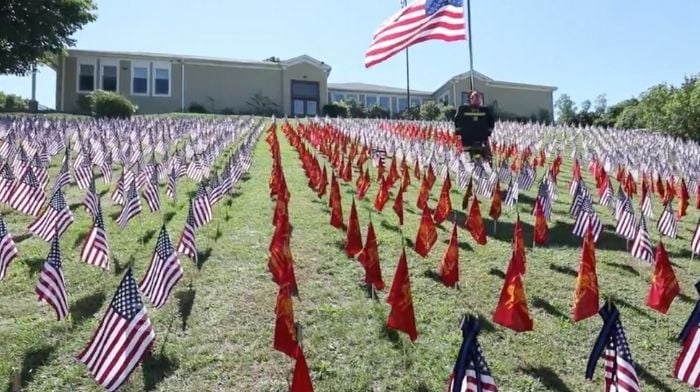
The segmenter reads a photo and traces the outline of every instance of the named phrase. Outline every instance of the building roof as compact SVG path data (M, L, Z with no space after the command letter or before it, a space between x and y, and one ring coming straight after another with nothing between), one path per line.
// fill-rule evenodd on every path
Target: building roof
M535 90L552 92L558 89L556 87L552 86L531 84L512 82L501 81L495 80L475 70L473 74L475 79L479 79L484 82L487 86L498 87L511 88L529 90ZM435 90L437 91L441 90L445 85L467 79L470 77L471 73L467 71L451 78L437 89Z
M328 90L337 90L357 92L367 92L383 94L405 94L407 89L372 84L360 83L328 83ZM433 94L427 91L411 90L410 91L412 95L424 95L428 96Z
M143 59L169 61L182 61L188 63L219 64L223 64L269 68L283 68L304 62L314 65L330 73L331 67L323 62L307 55L303 55L284 60L279 63L275 62L252 60L202 56L183 55L134 51L113 51L97 50L75 49L67 49L68 56L118 57L128 59L134 58ZM55 59L53 66L58 68L58 63Z

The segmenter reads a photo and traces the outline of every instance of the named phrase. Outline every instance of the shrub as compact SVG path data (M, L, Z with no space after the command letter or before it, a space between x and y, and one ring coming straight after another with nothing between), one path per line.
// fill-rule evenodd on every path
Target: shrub
M348 100L344 100L339 103L339 105L344 106L347 110L347 114L352 118L367 118L367 113L364 108L365 107L352 98Z
M428 121L434 121L439 120L442 116L441 109L439 105L434 101L426 101L420 108L420 115L421 119Z
M256 115L265 116L270 116L279 114L279 105L267 96L263 95L261 91L259 91L251 96L249 100L245 103L252 108L252 113Z
M456 110L453 106L449 105L445 105L441 107L442 119L445 121L453 121L456 114Z
M126 98L118 93L100 90L96 90L88 94L79 96L77 100L77 106L81 114L91 115L96 117L119 118L127 118L136 113L138 107Z
M389 118L391 113L387 110L378 105L376 105L371 107L367 110L367 116L370 118L375 118L373 119L382 118Z
M197 102L193 102L189 105L188 109L188 113L198 113L203 114L208 113L207 109L201 104Z
M421 111L419 106L410 106L399 113L399 117L402 119L411 120L420 120L421 118Z
M28 104L27 100L17 95L0 93L0 107L5 111L26 111L28 108Z
M346 106L342 106L335 103L331 103L323 106L322 111L324 116L345 118L348 114Z

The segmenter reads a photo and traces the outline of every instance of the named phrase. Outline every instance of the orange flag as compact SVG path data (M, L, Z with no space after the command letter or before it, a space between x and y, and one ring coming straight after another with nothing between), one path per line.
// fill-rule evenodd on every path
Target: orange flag
M313 387L308 367L305 358L303 351L300 347L296 353L296 361L291 385L290 392L313 392Z
M350 158L348 158L347 163L344 167L342 172L342 178L344 182L351 182L352 180L352 162Z
M514 266L523 262L516 259L520 256L514 251L505 277L504 283L496 310L493 317L493 321L498 324L518 332L523 332L533 330L533 322L529 314L525 293L520 274L517 273Z
M404 218L403 197L404 189L400 189L396 197L393 205L393 209L398 217L399 219L399 226L403 226L404 222Z
M448 173L444 182L441 192L439 200L434 212L434 220L437 225L442 224L449 215L452 210L451 202L450 197L451 183L449 173Z
M355 203L355 201L353 198L352 202L347 231L345 246L345 251L347 256L351 258L358 254L363 248L359 221Z
M537 199L535 205L535 217L534 234L533 238L536 245L542 246L547 244L548 240L548 228L546 219L543 207L539 199Z
M405 162L405 157L402 163L402 181L401 188L402 190L406 190L410 184L411 182L410 177L410 173L408 167Z
M286 287L280 287L277 298L277 302L275 310L276 316L273 347L277 350L284 353L293 358L295 357L298 346L296 335L296 331L294 323L294 317L292 300L289 291Z
M415 251L423 257L427 257L432 248L437 240L437 232L429 210L430 209L424 207L421 221L415 242Z
M418 198L416 204L417 208L422 209L420 210L427 208L427 203L430 193L430 187L428 183L427 176L424 176L421 185Z
M384 290L385 284L382 279L379 257L377 241L372 222L370 221L368 228L365 246L361 253L358 256L358 260L363 266L365 270L365 283L372 285L378 290Z
M481 215L478 199L474 196L472 204L465 224L465 228L469 231L476 242L481 245L485 245L487 242L486 236L486 232Z
M655 268L650 289L646 301L647 306L664 314L668 312L670 306L676 296L680 294L680 288L664 245L660 243L656 250L655 257Z
M331 190L329 200L329 205L331 209L331 215L330 224L334 227L340 229L343 227L343 219L341 199L340 191L338 183L334 171L332 174L331 186Z
M458 257L459 251L457 229L456 222L453 226L450 242L441 262L439 268L439 275L444 285L448 287L454 287L459 280L459 262Z
M462 201L462 208L463 210L467 210L469 200L473 194L473 189L472 178L470 178L465 193L464 197Z
M386 301L391 305L391 311L387 320L387 327L393 329L401 331L409 335L411 341L415 341L418 337L412 300L410 281L405 251L403 248L399 261L390 292Z
M492 201L489 212L489 216L495 221L499 219L502 209L501 210L502 198L499 182L496 180L495 188L493 192Z
M513 251L518 254L518 257L514 259L517 262L514 264L515 272L524 275L526 271L526 257L524 240L523 235L523 230L521 222L518 213L516 220L514 228L513 243Z
M573 321L576 322L597 315L599 308L599 293L596 270L595 244L593 238L592 229L589 225L583 241L580 265L576 282L572 312Z

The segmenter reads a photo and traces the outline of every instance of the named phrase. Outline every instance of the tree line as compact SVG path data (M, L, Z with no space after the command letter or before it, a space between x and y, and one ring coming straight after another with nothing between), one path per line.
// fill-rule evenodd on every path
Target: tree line
M594 104L589 100L582 101L579 108L568 95L562 94L555 103L555 108L558 117L557 122L563 124L605 126L626 129L646 129L659 131L686 139L700 140L700 73L686 78L678 87L664 82L651 87L636 97L624 100L614 105L608 106L606 96L600 94L596 99Z

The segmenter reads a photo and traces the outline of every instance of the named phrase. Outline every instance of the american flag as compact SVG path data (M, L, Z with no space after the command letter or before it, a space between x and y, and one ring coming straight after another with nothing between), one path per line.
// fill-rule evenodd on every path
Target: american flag
M85 206L86 210L90 215L93 219L96 215L98 200L98 196L96 190L96 186L94 176L91 180L83 205Z
M0 202L7 202L12 190L15 186L15 177L7 161L5 161L0 168Z
M492 196L497 180L498 182L498 177L496 172L492 171L490 176L487 179L485 176L480 178L477 182L477 187L476 191L478 195L488 198Z
M146 354L151 351L155 335L145 307L139 293L130 267L124 276L108 309L98 328L84 349L77 355L77 359L87 365L89 371L99 384L111 392L116 391L124 384Z
M46 199L44 192L40 187L31 167L27 166L26 170L9 195L9 204L14 208L21 212L35 216L36 216Z
M594 242L597 242L603 227L601 220L595 211L590 196L584 196L582 202L581 210L576 220L572 233L582 238L585 236L587 228L590 224L593 234Z
M0 281L4 279L8 267L17 255L17 249L12 237L12 236L8 231L3 217L0 215Z
M139 288L156 308L160 308L164 306L174 287L183 275L183 271L174 248L169 237L166 227L163 225L157 240L155 251L146 274L144 278L139 285Z
M608 181L599 200L599 204L603 206L610 207L614 206L613 205L613 192L611 183Z
M124 167L122 167L122 171L120 176L115 185L115 188L112 194L111 198L114 203L118 205L123 205L125 200L125 188L130 185L126 181L125 173L124 171Z
M636 258L651 264L653 260L653 250L644 216L642 215L639 220L633 244L631 250L632 256Z
M107 184L111 183L112 167L112 161L111 154L112 153L108 154L103 163L99 166L103 179L104 183Z
M514 181L511 181L508 188L505 200L505 204L510 207L514 206L518 203L519 193L519 185L517 181L513 182Z
M188 166L187 169L187 174L190 178L196 182L200 182L203 177L203 170L202 165L199 159L195 156Z
M196 194L193 200L193 212L196 229L197 228L204 226L212 220L212 212L211 205L208 194L204 185L200 183Z
M61 236L74 221L73 215L66 202L61 189L57 189L54 193L50 202L44 211L29 227L30 231L41 238L45 241L49 242L53 239L55 235Z
M148 206L150 211L155 212L159 211L160 207L160 203L158 183L158 174L156 171L152 171L150 175L150 179L146 185L146 188L144 192L144 197Z
M35 290L38 296L39 300L45 302L53 308L59 321L68 315L68 297L65 288L65 281L61 264L61 256L58 236L54 236L48 256L44 264Z
M676 238L678 230L678 223L672 207L671 202L668 202L661 215L657 223L657 228L661 234L666 236L670 238Z
M535 181L536 174L534 169L526 162L521 168L518 177L517 181L519 185L519 188L524 190L529 191Z
M616 227L616 234L620 236L629 240L633 239L635 235L635 217L633 209L632 202L631 198L627 197L623 203L622 202L622 207L618 221Z
M646 194L642 202L641 210L644 216L648 218L652 218L653 216L652 205L651 196L648 194Z
M501 183L508 183L510 182L512 177L511 170L508 164L508 160L504 159L501 163L498 174L498 178Z
M100 202L97 200L95 208L94 223L86 239L81 252L81 260L86 263L105 269L109 269L109 249Z
M582 209L584 200L591 197L588 190L584 182L580 181L577 186L574 198L570 207L569 212L570 215L575 218L578 218Z
M616 197L615 205L615 209L614 216L616 220L620 220L620 215L622 211L625 201L628 197L624 191L623 190L621 186L619 186L618 189Z
M539 186L536 201L538 200L542 206L545 217L548 222L551 218L552 208L552 202L548 190L547 184L543 180ZM535 213L535 208L533 205L532 215L536 214Z
M197 262L196 228L195 225L193 209L193 201L190 201L188 214L177 248L178 252L188 256L194 261Z
M481 346L477 339L479 329L478 322L473 320L463 323L462 329L463 331L463 341L452 374L451 373L447 392L474 392L478 391L491 392L497 392L498 389L492 376Z
M691 249L693 254L696 255L700 255L700 220L699 218L691 243Z
M77 185L80 190L88 188L93 177L92 164L87 160L85 163L79 166L75 170L75 176Z
M365 66L368 68L388 59L397 53L413 45L429 40L458 41L466 39L464 12L462 5L462 0L416 0L385 21L374 34L372 42L365 55Z
M673 374L679 380L688 384L696 389L700 388L700 335L699 331L700 325L700 302L698 302L678 338L682 343L683 348L675 364ZM700 283L696 283L696 288L700 293Z
M70 176L68 160L64 159L62 166L57 177L56 182L54 186L54 191L70 184L71 179Z
M177 199L176 198L176 188L177 176L175 171L175 167L171 171L170 175L168 176L168 180L166 188L166 194L173 200Z
M230 166L230 162L229 164L224 165L224 167L221 178L221 182L220 186L222 190L222 193L225 194L229 192L233 187L233 180Z
M141 212L141 208L140 199L136 190L135 184L136 183L132 181L129 189L126 196L126 201L118 218L117 219L118 224L122 229L126 227L128 221L137 215Z
M211 205L213 205L220 201L223 196L223 190L219 181L218 175L215 170L211 176L209 184L211 190L210 197L210 201Z

